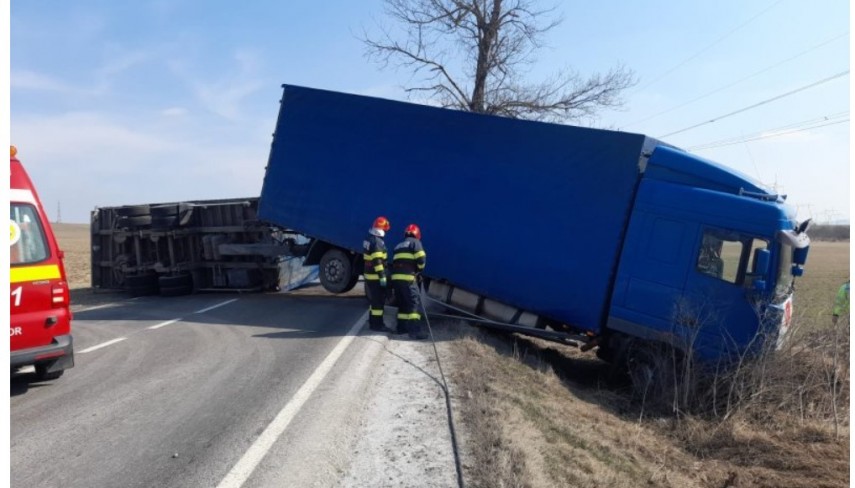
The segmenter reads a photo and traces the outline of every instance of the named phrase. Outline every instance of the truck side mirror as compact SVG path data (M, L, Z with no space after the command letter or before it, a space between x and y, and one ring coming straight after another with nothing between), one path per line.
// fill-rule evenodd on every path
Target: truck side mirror
M754 256L754 273L762 276L766 276L768 272L770 263L771 255L770 251L767 249L757 248L759 249L755 249Z
M793 263L800 265L805 265L809 249L809 245L808 247L796 248L793 251Z

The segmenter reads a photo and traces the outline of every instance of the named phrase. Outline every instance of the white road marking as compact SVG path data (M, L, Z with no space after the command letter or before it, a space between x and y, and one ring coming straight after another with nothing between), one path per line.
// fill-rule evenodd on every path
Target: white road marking
M226 305L236 301L239 300L236 298L234 299L227 300L223 302L203 309L192 313L196 314L199 314L204 313L209 311Z
M255 441L219 484L217 488L240 488L251 475L257 466L284 431L316 388L319 386L336 362L353 340L366 321L368 313L366 312L358 320L306 381Z
M126 340L126 337L122 337L79 351L75 351L79 354L86 353ZM238 300L239 299L231 299L192 313L197 314L204 313L228 304ZM182 320L184 318L177 318L148 327L147 329L154 330L164 327ZM102 308L114 305L116 305L111 303L97 306L82 310L78 310L75 312L80 312Z
M87 308L80 309L76 310L72 310L72 312L76 313L83 312L100 309L117 305L116 303L106 303L108 304L104 304Z
M125 340L127 337L121 337L91 347L80 351L74 351L78 354L82 354L91 352L96 350Z
M148 329L154 330L171 324L179 321L183 319L177 318L148 327Z

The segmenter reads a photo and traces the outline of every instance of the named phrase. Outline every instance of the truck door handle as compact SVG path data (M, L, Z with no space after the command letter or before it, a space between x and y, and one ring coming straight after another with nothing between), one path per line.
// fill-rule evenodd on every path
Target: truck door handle
M52 326L58 323L58 319L57 316L49 316L45 321L45 325L48 326Z

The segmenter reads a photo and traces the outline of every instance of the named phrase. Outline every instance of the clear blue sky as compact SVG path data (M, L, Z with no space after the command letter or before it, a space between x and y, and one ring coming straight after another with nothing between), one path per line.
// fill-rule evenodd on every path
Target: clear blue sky
M289 1L208 2L179 0L101 1L12 0L11 7L11 137L37 185L52 220L60 203L62 222L87 222L93 207L164 201L253 196L259 194L283 82L401 100L409 72L384 71L366 59L357 35L383 17L379 0L309 2ZM847 0L726 0L711 2L650 0L645 2L557 2L564 21L545 38L547 44L527 76L535 82L568 65L583 74L607 70L618 62L635 71L641 82L627 92L624 110L605 112L587 124L661 136L734 112L830 78L850 69L850 14ZM849 219L850 78L848 74L768 103L663 139L734 168L778 188L799 211L800 218L813 217L821 221ZM708 148L702 146L736 138L737 144ZM781 127L798 130L776 137L767 137Z

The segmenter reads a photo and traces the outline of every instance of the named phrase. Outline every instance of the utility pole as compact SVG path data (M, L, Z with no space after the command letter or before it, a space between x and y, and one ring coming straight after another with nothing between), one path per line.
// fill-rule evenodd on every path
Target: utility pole
M60 223L62 222L61 217L61 203L59 200L57 203L57 208L56 223Z

